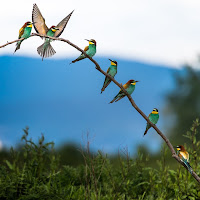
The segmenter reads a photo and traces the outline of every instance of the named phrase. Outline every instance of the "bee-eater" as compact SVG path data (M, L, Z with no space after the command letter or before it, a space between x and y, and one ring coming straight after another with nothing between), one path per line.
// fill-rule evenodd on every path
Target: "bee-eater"
M40 46L37 49L38 53L42 58L43 61L44 56L45 58L50 56L56 53L54 49L52 47L50 43L52 40L48 38L46 38L44 43ZM49 36L54 37L56 31L59 30L59 29L54 26L52 26L48 31L46 35Z
M18 39L24 38L25 39L29 38L31 33L32 27L32 23L30 22L26 22L19 31L19 35ZM20 46L23 40L19 41L18 41L16 45L16 50L15 48L14 54L19 48L20 50Z
M136 82L138 82L140 81L130 80L125 84L123 86L130 95L132 94L135 89ZM118 93L110 103L116 102L125 97L126 96L124 92L120 89L119 93Z
M116 61L109 59L111 62L111 64L107 71L108 74L114 78L114 77L117 73L117 61ZM101 90L101 94L105 89L109 84L110 84L111 80L110 78L106 77L105 76L105 80L103 86Z
M150 113L148 117L150 121L154 124L156 124L157 123L159 118L159 114L158 109L154 108L152 112ZM147 123L145 132L144 133L144 137L147 132L151 127L152 126L148 123Z
M33 5L32 18L33 24L35 29L37 33L54 37L58 37L61 35L65 28L73 12L73 11L60 22L57 26L53 26L49 29L45 23L45 20L42 15L37 5L35 4ZM44 57L49 57L55 54L56 52L53 48L50 43L53 40L46 38L44 44L43 44L37 48L37 50L38 54L42 57L42 61Z
M177 153L182 162L183 162L188 169L191 174L192 174L192 168L189 163L189 154L185 149L183 145L179 145L175 147L177 149Z
M89 40L85 39L89 42L89 46L86 46L84 49L84 50L88 56L93 57L95 55L96 51L96 41L93 39ZM83 53L76 59L74 60L69 64L74 63L81 60L86 58L86 57Z

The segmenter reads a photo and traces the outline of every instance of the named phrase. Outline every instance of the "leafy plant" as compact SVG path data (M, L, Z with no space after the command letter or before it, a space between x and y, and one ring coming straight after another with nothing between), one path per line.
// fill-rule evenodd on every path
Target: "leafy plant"
M120 149L117 156L110 157L99 150L96 154L90 150L90 143L88 140L85 148L81 147L79 151L83 157L84 163L77 166L69 165L61 165L59 151L55 150L53 141L46 143L43 134L36 145L29 136L29 129L25 127L22 139L24 145L16 150L11 147L8 157L0 167L0 199L14 199L18 200L37 199L70 199L74 200L81 199L124 200L137 199L142 200L146 199L150 200L183 199L200 199L200 189L198 184L188 172L182 166L177 164L174 169L171 169L168 158L169 150L163 145L160 158L157 162L157 168L149 167L149 162L151 162L151 157L139 149L136 157L131 159L127 148ZM191 166L199 173L200 167L198 164L200 160L198 156L200 152L200 142L196 141L196 137L199 133L198 128L200 124L197 118L188 132L184 136L191 142L191 147L185 146L190 154Z

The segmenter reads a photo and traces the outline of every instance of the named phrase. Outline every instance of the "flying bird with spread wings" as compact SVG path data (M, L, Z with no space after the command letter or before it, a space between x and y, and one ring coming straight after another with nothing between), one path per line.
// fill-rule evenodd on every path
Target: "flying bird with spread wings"
M38 34L45 35L53 37L58 37L61 35L65 28L73 12L73 11L67 16L56 26L52 26L49 29L45 23L45 20L36 4L33 5L32 18L33 24L35 29ZM56 52L53 48L50 43L52 40L48 38L46 38L44 43L40 46L37 49L38 54L43 58L41 59L48 57L53 56Z

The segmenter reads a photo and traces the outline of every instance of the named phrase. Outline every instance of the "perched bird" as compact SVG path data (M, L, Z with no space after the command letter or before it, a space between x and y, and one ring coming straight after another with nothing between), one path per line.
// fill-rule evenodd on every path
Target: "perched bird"
M189 163L189 154L185 149L183 145L179 145L175 147L177 149L177 153L182 162L183 162L188 169L191 174L192 174L192 170L193 172L192 168Z
M84 49L84 50L88 56L93 57L95 55L96 51L96 41L93 39L89 40L85 39L89 42L89 46L86 46ZM69 64L74 63L81 60L86 58L86 57L83 53L76 59L74 60Z
M125 84L123 86L130 95L132 94L135 89L136 82L138 82L140 81L130 80ZM121 99L126 96L124 92L120 89L119 93L118 93L110 103L116 102L120 100Z
M158 109L154 108L152 112L150 113L148 117L150 121L154 124L156 124L157 123L159 118L159 114ZM148 123L147 123L145 132L144 133L144 137L147 132L151 127L152 126Z
M26 22L19 31L19 35L18 39L24 38L25 39L29 38L31 33L32 27L32 23L30 22ZM14 54L19 48L20 50L20 46L23 40L21 40L17 42L15 52L14 50Z
M116 61L109 59L111 62L111 64L107 71L108 74L114 78L114 77L117 73L117 61ZM105 80L103 86L101 90L101 94L105 89L109 84L110 84L111 80L110 78L106 77L105 76Z
M57 26L53 26L49 29L45 23L45 20L42 15L37 5L35 4L33 5L32 18L33 24L36 31L38 33L42 35L46 35L54 37L58 37L61 35L65 28L73 12L73 11L60 22ZM55 54L56 52L53 48L50 43L52 40L48 38L46 38L44 44L43 44L37 48L37 50L38 54L42 57L42 61L44 57L49 57Z

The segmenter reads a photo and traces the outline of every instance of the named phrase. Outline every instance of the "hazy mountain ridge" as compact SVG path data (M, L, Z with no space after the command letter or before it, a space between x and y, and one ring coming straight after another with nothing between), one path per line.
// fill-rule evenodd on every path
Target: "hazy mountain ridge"
M124 99L111 105L108 104L120 89L112 83L106 89L101 95L100 92L104 80L104 76L100 74L89 60L84 60L77 63L69 65L71 60L65 59L61 60L47 59L42 62L41 59L6 56L1 56L0 81L0 108L1 112L0 119L0 139L9 144L13 144L21 138L21 129L28 125L33 138L37 138L42 131L48 140L52 140L59 144L63 141L74 141L80 143L84 134L89 130L94 148L112 152L121 146L126 145L131 149L140 143L147 142L155 143L152 149L156 149L159 145L157 136L154 141L142 137L146 122L140 116L131 106L127 99ZM121 83L125 83L130 79L140 80L132 96L138 106L148 115L155 106L161 111L161 117L158 126L162 126L163 121L162 110L164 103L164 97L167 91L174 87L172 74L178 70L162 66L130 61L120 60L112 58L118 60L118 73L115 78ZM105 72L110 64L109 59L97 57L96 60ZM148 137L152 138L153 130L151 130Z

